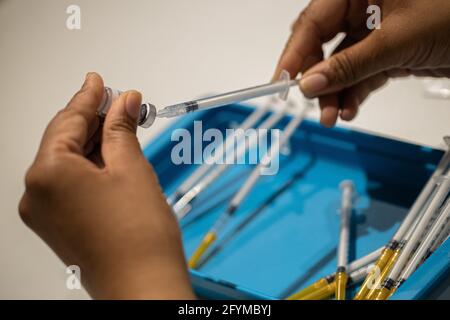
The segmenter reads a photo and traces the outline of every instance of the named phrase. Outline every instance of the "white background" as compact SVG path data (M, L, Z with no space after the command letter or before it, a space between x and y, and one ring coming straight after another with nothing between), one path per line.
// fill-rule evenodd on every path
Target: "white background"
M66 275L63 265L43 243L20 222L17 212L17 205L23 190L23 177L34 156L45 126L58 109L62 108L81 84L87 71L98 71L104 78L105 84L120 89L134 88L142 91L144 98L158 106L182 101L210 92L220 92L263 83L269 81L280 53L288 36L291 24L307 1L291 0L191 0L187 1L163 0L153 1L113 0L38 0L0 0L0 144L1 148L0 257L0 298L88 298L83 291L70 291L65 288ZM426 145L442 147L441 137L449 132L450 101L424 99L422 81L412 79L397 81L373 96L365 105L358 118L351 126ZM66 7L75 3L81 7L82 28L79 32L66 29ZM169 122L159 121L149 131L139 130L140 141L144 144Z

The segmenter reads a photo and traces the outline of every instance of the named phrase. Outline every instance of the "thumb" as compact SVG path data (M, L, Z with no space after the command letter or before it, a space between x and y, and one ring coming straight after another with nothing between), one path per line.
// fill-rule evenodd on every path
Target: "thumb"
M137 161L142 158L142 152L136 134L137 123L141 102L141 93L134 91L129 91L120 95L118 99L114 101L106 116L103 127L102 146L102 154L105 165L110 167L125 166L128 168Z
M304 74L300 84L300 88L305 95L310 98L338 92L376 74L394 67L398 58L398 52L395 52L390 48L386 37L379 32L375 31L359 42L335 54L313 67Z

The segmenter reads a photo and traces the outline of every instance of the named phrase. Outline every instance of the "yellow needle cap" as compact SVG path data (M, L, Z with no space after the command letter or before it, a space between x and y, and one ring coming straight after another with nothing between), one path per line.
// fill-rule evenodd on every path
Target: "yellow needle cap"
M340 272L336 273L336 279L335 292L336 300L345 300L346 296L346 290L347 280L348 278L346 273L344 272Z
M386 288L383 287L382 289L378 290L377 294L376 295L374 300L386 300L394 293L396 289L394 288L393 288L390 290Z
M300 299L301 300L322 300L332 297L335 292L336 284L337 283L333 281L333 282L307 295Z
M381 285L387 277L392 268L396 262L401 252L402 248L397 248L394 252L385 266L382 270L372 289L370 289L365 298L367 300L373 300L376 296L377 294L380 290Z
M387 263L393 254L394 250L389 248L385 248L382 252L378 260L367 276L360 289L353 299L358 300L363 300L366 296L373 284L379 276L380 275L376 273L381 273Z
M191 268L196 268L198 263L200 259L204 253L208 248L216 239L216 237L217 237L215 232L208 232L205 236L201 243L194 253L191 257L188 264L190 269Z
M295 293L287 298L287 300L298 300L305 296L306 296L325 286L329 284L326 278L321 278L321 279L317 281L309 286L296 293Z

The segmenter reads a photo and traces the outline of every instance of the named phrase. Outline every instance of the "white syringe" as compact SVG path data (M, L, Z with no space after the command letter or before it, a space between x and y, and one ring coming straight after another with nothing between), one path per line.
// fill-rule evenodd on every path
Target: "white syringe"
M234 91L187 102L180 103L173 105L167 106L157 111L154 105L149 103L142 104L139 115L138 125L144 128L149 128L154 122L156 118L170 118L175 117L199 110L211 109L251 99L278 93L281 100L286 100L290 87L298 85L300 80L291 80L288 71L282 70L279 81L257 86ZM119 90L105 87L102 101L98 109L98 113L100 117L104 118L109 110L113 101L123 93Z
M228 169L232 165L227 161L224 163L219 164L200 180L173 205L173 209L179 220L183 218L189 210L188 206L193 200ZM273 113L259 125L257 129L269 130L275 126L283 117L286 114L288 107L287 103L280 109ZM259 139L258 135L251 135L247 144L245 141L241 141L234 154L237 160L257 144Z
M285 100L288 94L290 87L299 85L299 80L290 80L290 76L287 71L283 70L279 81L226 93L191 101L176 104L167 106L157 111L156 117L161 118L170 118L179 116L191 112L219 107L247 100L255 98L279 93L282 100Z
M335 276L335 294L336 300L345 300L348 277L348 256L350 232L350 225L353 206L354 191L355 187L351 180L345 180L339 185L342 190L341 211L340 209L341 219L337 257L337 270Z
M442 234L447 235L447 227L450 220L450 197L446 202L442 209L438 218L433 225L429 232L423 240L418 248L408 262L402 272L400 279L397 284L397 287L404 283L419 266L427 256L434 244L439 239Z
M278 143L272 144L268 152L263 157L258 165L253 170L241 188L236 192L226 210L215 222L211 229L207 233L189 260L188 264L190 268L196 268L205 251L212 245L217 238L218 235L236 211L255 185L261 176L261 171L270 164L273 159L278 152L277 151L288 143L290 138L302 122L313 105L312 103L307 102L305 107L299 114L292 118L286 126Z
M265 104L263 107L255 109L234 132L232 135L228 136L217 153L202 165L195 170L175 191L167 200L170 206L174 205L179 200L195 186L200 180L203 177L208 173L215 163L218 163L226 153L229 148L226 146L234 146L234 141L240 141L240 138L244 131L251 128L263 118L268 111L270 106L269 104ZM275 97L271 102L272 105L276 103Z

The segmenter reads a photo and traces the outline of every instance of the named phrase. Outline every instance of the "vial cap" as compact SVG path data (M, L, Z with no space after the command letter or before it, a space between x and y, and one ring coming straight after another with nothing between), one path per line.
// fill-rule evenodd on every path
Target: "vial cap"
M138 125L144 128L148 128L154 123L156 116L156 109L154 105L147 103L141 105L141 106Z

